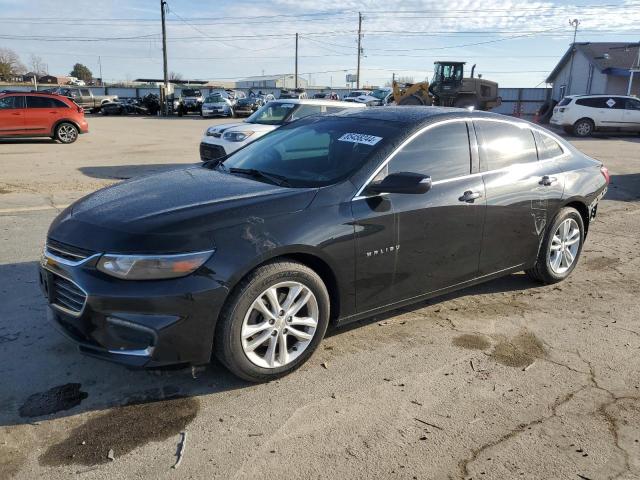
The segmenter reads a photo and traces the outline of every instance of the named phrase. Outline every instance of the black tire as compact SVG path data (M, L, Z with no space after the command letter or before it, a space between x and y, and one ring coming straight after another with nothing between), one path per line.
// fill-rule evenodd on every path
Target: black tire
M525 271L529 277L539 282L546 284L552 284L562 281L570 275L578 263L585 237L585 229L582 217L578 211L571 207L565 207L560 210L547 229L535 264L532 268ZM564 273L558 273L553 270L551 266L551 244L554 236L560 225L567 219L573 219L576 223L580 232L578 249L573 261L569 268Z
M305 265L292 261L277 261L260 266L252 271L232 292L221 313L216 329L214 341L214 354L232 373L243 379L254 382L264 382L279 378L292 372L308 360L324 337L329 322L330 304L328 292L322 280L317 273ZM319 313L316 329L310 342L304 351L289 364L273 368L265 368L257 365L249 359L242 346L241 335L243 321L255 300L270 287L285 281L295 281L307 287L316 298Z
M574 123L572 131L575 136L583 138L591 136L595 129L595 126L593 121L587 118L584 118L579 120Z
M62 122L56 127L54 138L64 144L70 144L76 141L79 135L79 131L77 127L73 124L69 122Z
M419 96L414 94L404 98L397 104L403 106L408 106L425 105L425 103L424 99Z

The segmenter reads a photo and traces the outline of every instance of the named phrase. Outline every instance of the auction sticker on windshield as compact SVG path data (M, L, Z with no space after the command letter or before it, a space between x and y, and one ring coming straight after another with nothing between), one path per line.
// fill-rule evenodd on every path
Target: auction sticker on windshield
M337 140L347 142L364 144L372 146L377 144L383 138L381 137L371 135L354 133L345 133Z

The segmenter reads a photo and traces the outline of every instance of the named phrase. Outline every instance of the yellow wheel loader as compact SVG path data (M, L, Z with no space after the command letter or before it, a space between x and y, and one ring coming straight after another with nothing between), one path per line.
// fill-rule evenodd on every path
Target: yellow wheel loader
M498 83L474 76L475 64L472 68L470 78L464 78L464 68L465 62L437 61L434 65L434 75L431 83L425 81L413 84L400 84L393 81L393 97L397 105L422 105L445 106L464 108L473 108L477 110L489 110L501 104L501 99L498 95Z

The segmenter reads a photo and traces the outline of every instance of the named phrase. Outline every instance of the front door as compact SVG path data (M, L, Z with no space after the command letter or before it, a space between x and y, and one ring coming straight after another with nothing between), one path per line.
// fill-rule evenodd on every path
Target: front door
M0 136L20 135L25 133L25 121L24 96L6 96L1 98L0 99Z
M561 183L561 179L550 175L547 181L543 179L550 162L539 162L534 138L532 130L526 125L519 126L508 122L482 119L473 121L479 142L480 162L486 194L486 214L484 226L479 272L481 276L521 266L535 260L540 239L548 222L548 202L549 188L557 188Z
M640 100L629 98L625 98L624 123L624 128L628 130L635 131L640 131Z
M423 194L387 194L366 196L353 204L363 211L365 206L369 208L367 223L359 222L356 228L357 242L357 272L359 279L357 294L359 311L363 298L369 304L387 304L418 296L457 284L473 278L477 275L484 208L484 189L481 176L472 174L474 159L471 154L467 122L463 120L438 124L426 129L398 151L373 181L381 180L389 173L412 172L431 176L433 184L431 190Z

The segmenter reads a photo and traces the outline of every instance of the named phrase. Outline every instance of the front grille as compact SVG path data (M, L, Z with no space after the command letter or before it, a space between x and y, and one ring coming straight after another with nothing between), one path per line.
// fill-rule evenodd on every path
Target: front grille
M50 300L51 304L71 313L80 313L83 309L86 302L86 294L81 288L71 281L56 274L51 273L51 282L49 286L50 290Z
M222 146L216 145L212 145L204 143L200 143L200 153L201 159L206 160L213 160L218 159L223 157L227 154L225 150Z
M46 250L55 256L74 262L79 262L91 256L94 252L65 244L54 240L48 237L46 245Z

